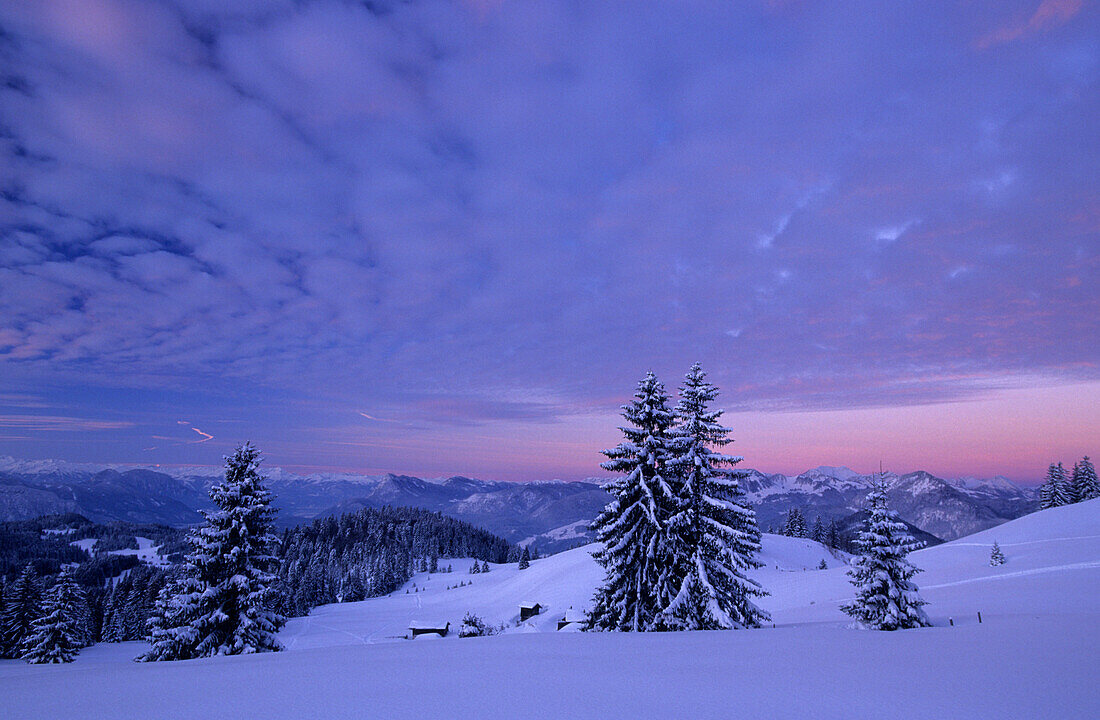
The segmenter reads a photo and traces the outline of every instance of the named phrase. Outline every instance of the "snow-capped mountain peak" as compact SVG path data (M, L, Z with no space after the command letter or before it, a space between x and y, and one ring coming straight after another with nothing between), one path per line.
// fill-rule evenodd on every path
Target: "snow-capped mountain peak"
M815 473L846 481L863 477L861 474L845 466L827 466L823 465L806 472L805 474Z

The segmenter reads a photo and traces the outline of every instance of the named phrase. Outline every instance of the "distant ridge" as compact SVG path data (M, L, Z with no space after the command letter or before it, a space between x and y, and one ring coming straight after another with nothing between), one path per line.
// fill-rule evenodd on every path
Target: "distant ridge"
M515 543L534 543L542 552L555 552L591 540L587 526L610 499L602 487L608 479L567 482L555 480L524 482L491 481L461 476L427 479L402 474L362 475L351 473L298 474L276 467L264 468L275 494L280 526L291 526L320 517L385 505L421 507L479 525ZM123 520L181 526L200 521L199 510L209 508L207 489L221 475L218 467L165 467L0 458L0 519L25 519L51 513L80 512L96 522ZM886 472L890 501L906 521L939 538L951 540L1026 514L1037 508L1035 490L1020 487L1005 478L944 480L922 470L901 475ZM844 467L823 465L793 476L748 470L742 485L754 505L763 531L781 526L790 508L800 508L811 523L820 516L823 522L844 519L859 511L873 476Z

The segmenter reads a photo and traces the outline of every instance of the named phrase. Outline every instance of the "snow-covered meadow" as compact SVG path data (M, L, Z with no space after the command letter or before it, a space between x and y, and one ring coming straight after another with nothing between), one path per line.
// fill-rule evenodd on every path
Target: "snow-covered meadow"
M602 574L584 547L535 561L528 570L495 565L489 574L467 575L468 561L452 561L455 572L417 576L390 597L316 608L309 617L292 620L281 634L287 653L144 664L129 661L143 649L142 643L102 644L84 650L72 665L32 666L16 661L0 661L0 688L5 718L343 717L598 718L678 717L829 718L1100 718L1095 649L1100 641L1100 499L1033 514L981 533L910 555L923 572L916 577L935 627L890 633L853 630L837 605L853 596L841 560L813 541L765 535L758 579L771 593L761 604L771 612L776 628L742 631L652 634L557 633L557 619L586 605ZM509 630L498 637L401 641L410 622L450 622L454 632L467 610ZM520 602L539 602L547 609L526 624L516 625ZM988 555L995 539L1008 558L1005 565L991 568Z

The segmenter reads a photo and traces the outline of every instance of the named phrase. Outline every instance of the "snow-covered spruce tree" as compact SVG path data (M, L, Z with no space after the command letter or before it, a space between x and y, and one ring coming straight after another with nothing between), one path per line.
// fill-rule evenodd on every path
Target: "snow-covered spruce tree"
M788 537L793 537L797 527L797 508L792 508L788 510L781 534Z
M518 563L518 569L522 570L526 569L530 567L530 553L528 548L524 547L522 554Z
M1075 502L1092 499L1100 496L1100 482L1097 477L1096 471L1089 457L1085 456L1081 461L1075 464L1072 480Z
M1100 497L1100 480L1097 475L1096 469L1088 456L1084 456L1080 463L1082 490L1079 492L1083 492L1082 499L1086 500Z
M39 578L32 564L28 563L8 591L7 595L3 600L2 612L0 612L0 656L10 658L20 658L22 644L30 632L33 622L42 615L42 590Z
M273 552L278 541L271 531L274 511L270 506L271 496L258 469L261 459L257 449L247 442L226 459L225 479L211 489L210 496L218 510L204 513L206 523L188 536L193 551L188 555L185 575L176 585L174 595L158 599L149 638L154 648L140 659L154 660L241 654L282 650L276 634L286 622L285 618L270 609L274 603L272 588L278 561Z
M919 570L905 558L909 551L919 547L895 512L888 508L885 483L881 478L875 480L867 499L869 514L865 527L859 534L856 544L860 552L848 573L857 591L855 601L840 608L866 627L877 630L892 630L930 626L917 587L912 578Z
M657 615L652 626L657 630L695 630L755 627L770 617L752 601L766 592L746 573L761 564L755 559L760 550L760 533L753 508L748 505L738 481L746 475L731 468L743 458L723 454L714 449L730 444L729 430L718 423L722 411L709 408L719 394L697 362L686 375L675 412L679 423L671 433L668 467L676 479L672 486L679 506L668 522L667 567L661 582L676 587L676 593Z
M1061 507L1065 505L1070 505L1074 501L1069 484L1069 480L1066 476L1066 470L1061 463L1051 465L1047 471L1047 480L1051 485L1051 498L1055 508Z
M83 626L86 610L86 603L83 591L72 576L69 569L64 568L47 594L42 604L42 615L33 622L30 632L22 641L20 656L30 664L70 663L85 643Z
M196 602L199 595L199 583L193 577L178 576L170 579L160 591L154 605L153 612L148 621L148 640L152 648L148 652L136 659L140 661L162 661L186 659L195 657L196 634L192 625L195 615Z
M821 520L820 516L816 516L809 537L816 542L824 544L826 537L826 533L825 528Z
M458 633L459 638L489 636L496 634L497 629L485 622L482 618L471 612L467 612L464 617Z
M1039 486L1039 499L1040 509L1048 509L1056 506L1054 498L1054 487L1051 476L1056 465L1052 464L1048 470L1047 480Z
M1071 504L1070 490L1062 463L1050 463L1046 481L1040 490L1040 501L1043 509Z
M600 465L604 469L620 475L605 487L614 497L592 525L597 541L603 545L593 556L605 569L604 583L597 591L588 621L590 629L608 631L643 631L648 629L658 609L656 598L663 595L668 602L675 594L657 587L664 525L677 507L672 489L663 475L668 453L669 432L674 420L665 386L650 371L639 383L632 402L622 407L622 415L628 424L620 429L625 438L617 447L602 452L609 459Z
M991 551L990 562L990 566L998 566L1002 565L1007 561L998 543L994 541Z
M801 538L807 537L808 533L804 515L799 508L791 508L788 513L784 528L783 534L790 537Z

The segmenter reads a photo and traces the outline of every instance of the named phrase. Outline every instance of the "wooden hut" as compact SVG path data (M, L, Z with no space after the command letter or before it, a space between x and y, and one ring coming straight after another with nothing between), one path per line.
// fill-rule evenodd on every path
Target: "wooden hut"
M572 625L579 625L585 623L586 617L584 613L580 611L569 609L558 621L557 626L557 630L561 630Z
M409 627L411 639L424 634L436 634L441 637L445 637L449 631L449 622L432 622L417 621L410 623Z
M524 603L520 604L520 622L523 622L534 616L541 614L542 605L536 602Z

